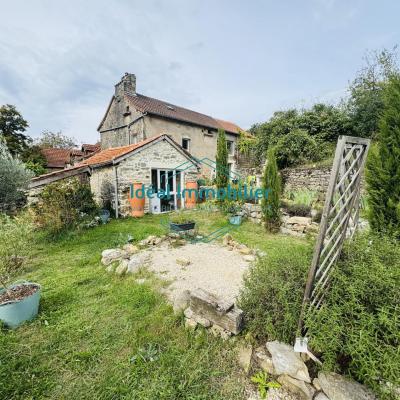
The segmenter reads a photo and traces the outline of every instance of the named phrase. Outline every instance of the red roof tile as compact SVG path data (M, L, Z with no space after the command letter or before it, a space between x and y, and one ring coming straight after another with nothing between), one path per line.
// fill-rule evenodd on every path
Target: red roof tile
M42 151L41 152L46 159L47 163L47 167L52 168L63 168L68 164L70 163L71 159L71 150L69 149L46 148L45 148L40 150Z

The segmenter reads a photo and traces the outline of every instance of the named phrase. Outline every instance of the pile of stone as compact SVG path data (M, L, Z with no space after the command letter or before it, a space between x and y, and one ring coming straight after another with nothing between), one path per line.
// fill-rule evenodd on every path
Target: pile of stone
M292 216L292 217L287 216L283 216L282 219L281 233L288 234L294 236L298 236L303 237L307 233L313 234L317 233L319 228L319 224L311 221L313 220L309 217Z
M199 325L207 329L216 336L219 336L225 339L238 334L242 331L244 322L243 319L243 311L236 307L233 302L228 302L202 289L198 289L189 293L189 307L184 310L185 324L186 328L195 329Z
M251 249L247 246L236 241L233 238L230 234L226 234L223 238L223 245L227 247L228 250L231 251L235 250L239 252L243 257L244 261L251 262L255 261L257 252L255 250Z
M254 223L261 224L262 222L262 216L263 218L261 206L260 204L244 203L241 210L238 214L244 217L247 217L250 221Z
M272 379L278 381L284 389L296 395L299 400L372 400L377 398L366 387L354 381L335 373L325 372L319 372L317 378L311 379L308 369L305 363L299 353L294 352L293 347L283 343L273 341L255 349L250 346L243 346L239 349L238 360L241 367L248 373L252 370L257 370L261 369L270 375Z

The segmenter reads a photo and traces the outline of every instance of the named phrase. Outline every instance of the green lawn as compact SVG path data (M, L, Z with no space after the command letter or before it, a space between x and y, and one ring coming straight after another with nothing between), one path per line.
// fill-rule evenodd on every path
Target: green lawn
M70 235L56 241L38 240L32 263L20 277L41 283L43 287L40 312L38 318L14 331L0 332L0 399L242 399L244 375L236 368L234 344L217 339L200 330L193 333L184 329L181 317L174 316L171 308L151 284L137 285L132 275L122 278L107 274L100 264L100 254L103 249L125 243L129 234L137 241L151 234L161 234L166 231L161 222L164 217L146 216L140 220L129 219L113 221L106 225ZM247 244L277 254L289 246L309 246L305 241L279 235L267 235L261 227L246 223L233 232L234 237ZM193 212L203 234L225 225L227 218L217 213ZM157 348L157 360L150 362L139 358L132 360L140 348Z

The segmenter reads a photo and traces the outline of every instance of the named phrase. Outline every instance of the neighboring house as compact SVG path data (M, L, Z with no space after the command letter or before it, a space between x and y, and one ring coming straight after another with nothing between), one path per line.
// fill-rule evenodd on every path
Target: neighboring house
M91 189L98 203L102 206L112 205L119 215L128 216L131 212L131 206L129 201L130 185L137 181L149 187L151 184L155 190L161 189L166 190L169 184L171 198L160 199L156 195L151 199L146 197L144 210L156 213L184 208L184 200L177 193L178 187L184 189L188 181L196 181L199 173L199 166L194 158L168 135L159 135L131 145L110 148L102 150L72 167L32 179L30 186L30 196L32 197L46 185L53 182L75 176L89 176Z
M115 87L115 92L111 99L105 114L98 128L101 138L101 149L105 149L138 143L146 139L163 134L168 134L184 149L200 160L206 158L215 161L217 144L217 130L221 128L225 130L228 145L229 155L228 163L232 171L236 170L236 143L242 128L233 123L217 119L207 115L203 114L137 93L136 88L136 75L126 73ZM213 171L209 168L203 168L204 173L211 176Z
M81 148L81 152L83 153L84 158L89 157L93 155L101 150L101 146L99 142L95 144L82 144Z

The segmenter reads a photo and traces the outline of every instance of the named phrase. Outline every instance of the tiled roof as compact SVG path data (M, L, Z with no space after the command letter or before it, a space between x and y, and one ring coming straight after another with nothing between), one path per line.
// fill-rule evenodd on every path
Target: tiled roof
M87 152L96 152L100 150L101 148L100 143L95 143L97 144L82 144L82 151Z
M131 104L138 110L143 113L147 113L159 116L164 118L177 120L201 126L206 128L217 129L221 128L230 133L238 134L241 129L236 125L227 121L217 120L210 116L203 114L163 101L142 95L137 93L135 96L127 95L126 96Z
M125 146L109 148L101 151L86 159L82 161L79 165L86 165L90 166L102 164L111 162L115 159L128 153L138 148L142 147L142 146L155 140L163 135L159 135L145 140L135 144Z
M41 152L46 159L47 163L47 167L52 168L64 168L66 164L69 164L71 160L71 150L69 149L46 148L45 148L40 150L42 151Z

